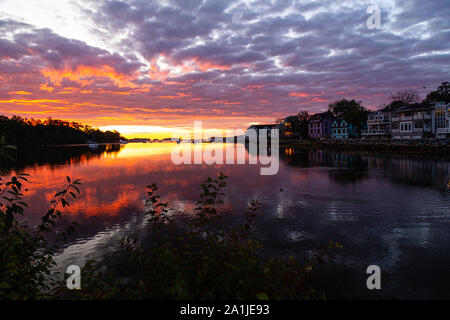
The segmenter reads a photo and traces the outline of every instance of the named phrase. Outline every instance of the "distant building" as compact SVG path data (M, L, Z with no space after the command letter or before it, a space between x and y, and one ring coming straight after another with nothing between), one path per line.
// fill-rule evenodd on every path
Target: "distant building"
M394 109L391 114L391 130L393 139L419 139L433 137L435 132L434 117L434 105L427 103L416 103L407 105Z
M351 124L346 122L344 119L335 119L332 123L332 130L331 137L337 139L343 139L354 138L358 137L357 128Z
M295 128L298 121L297 117L293 116L289 116L283 119L282 119L278 126L279 126L280 132L282 136L287 137L293 137L297 135L298 137L299 133L295 131Z
M391 138L391 114L390 109L386 108L384 109L373 112L368 115L367 125L367 129L362 131L362 137L379 138Z
M151 142L151 139L143 138L134 138L132 139L128 139L127 143L147 143Z
M253 125L248 128L246 132L248 135L250 129L251 130L255 130L257 135L258 137L261 129L266 129L267 136L270 137L271 135L271 129L279 129L279 126L276 124L262 124L260 125Z
M311 116L309 121L308 130L308 136L311 138L326 138L331 136L331 129L332 123L335 119L331 112L327 111L322 113L316 114Z

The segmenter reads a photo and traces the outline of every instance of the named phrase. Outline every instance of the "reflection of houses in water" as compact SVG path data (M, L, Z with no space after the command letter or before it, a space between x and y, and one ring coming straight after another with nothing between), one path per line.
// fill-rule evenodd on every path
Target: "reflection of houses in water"
M308 154L309 161L311 165L316 165L329 167L344 168L357 168L366 167L366 166L361 156L357 154L352 154L344 153L329 151L315 150L311 150Z
M395 158L376 156L367 156L369 169L383 175L387 174L394 180L400 182L404 181L411 184L426 185L435 187L442 189L446 187L450 174L450 162L447 160L437 160L401 157Z
M441 189L445 189L450 178L450 161L446 160L437 160L406 157L395 157L380 155L365 155L318 150L310 150L298 149L286 147L281 150L280 156L289 166L310 167L325 167L336 168L330 171L330 179L337 182L350 182L366 178L370 175L389 179L400 183L404 183L431 186Z
M325 157L324 152L321 150L311 150L308 154L308 158L310 165L315 166L319 166L324 165L324 161Z
M286 156L288 157L292 156L295 152L295 149L293 148L285 148L285 150L284 151Z
M355 156L350 155L345 153L332 153L331 157L332 161L333 167L347 167L352 166Z
M299 166L303 167L308 165L308 155L304 150L296 148L288 147L281 148L281 149L279 154L281 159L289 165L298 166Z
M328 151L317 150L313 150L308 152L308 158L311 165L319 166L338 167L352 167L356 164L360 164L362 160L360 155L355 155L351 154L334 152Z
M250 156L259 156L261 151L263 151L259 149L264 147L262 146L265 144L260 144L259 141L254 145L257 146L252 148L250 143L246 142L245 144L245 148ZM265 156L271 156L272 151L270 142L267 141L265 150L266 150L266 154L263 155Z
M354 168L368 167L363 163L361 155L341 153L319 150L309 150L297 148L285 147L280 153L280 157L289 165L306 167L307 166L339 167L343 168L356 167Z

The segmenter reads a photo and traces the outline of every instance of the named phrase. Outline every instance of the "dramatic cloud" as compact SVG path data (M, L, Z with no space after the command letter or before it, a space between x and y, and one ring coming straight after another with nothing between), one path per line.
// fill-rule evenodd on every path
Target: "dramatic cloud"
M9 115L17 114L39 118L49 116L82 121L97 125L191 126L194 119L206 120L206 126L245 128L249 123L270 121L303 110L315 112L324 110L331 101L343 98L361 100L366 107L375 108L388 101L390 93L405 88L415 88L423 95L448 79L450 68L450 7L447 1L377 1L381 11L381 29L368 29L366 23L372 1L331 1L248 0L236 1L188 0L154 1L140 0L116 1L44 1L47 5L44 20L36 20L36 2L15 0L0 4L0 112ZM71 37L69 26L74 30Z

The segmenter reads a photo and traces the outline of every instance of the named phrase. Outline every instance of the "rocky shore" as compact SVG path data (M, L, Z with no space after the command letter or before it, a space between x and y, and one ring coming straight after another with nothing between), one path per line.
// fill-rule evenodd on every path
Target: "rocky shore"
M336 151L360 151L374 153L408 154L437 155L450 157L450 139L432 139L410 140L402 140L380 139L376 140L368 139L347 139L349 140L339 139L309 140L296 141L292 140L286 140L280 139L280 146L287 146L316 149L330 149Z

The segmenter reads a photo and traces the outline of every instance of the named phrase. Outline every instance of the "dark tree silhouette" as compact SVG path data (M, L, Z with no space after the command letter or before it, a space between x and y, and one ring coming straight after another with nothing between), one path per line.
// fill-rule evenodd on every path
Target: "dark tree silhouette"
M77 144L84 143L88 141L95 141L101 143L109 143L118 142L124 138L116 131L108 131L104 132L100 130L74 122L70 122L66 121L49 118L45 121L23 118L16 116L9 118L4 116L0 116L0 134L6 137L8 143L16 145L45 145L68 144Z
M361 103L354 100L349 100L343 99L329 104L329 111L331 111L335 117L345 119L345 121L351 124L356 127L360 131L362 128L362 124L366 122L369 111L363 107Z
M442 101L446 103L450 103L450 82L442 82L440 86L438 87L436 91L433 91L429 93L424 101L430 103L436 102L440 102Z
M407 104L418 103L420 99L418 92L414 89L405 89L393 94L391 94L391 100L394 101L399 101L403 103L403 104Z

